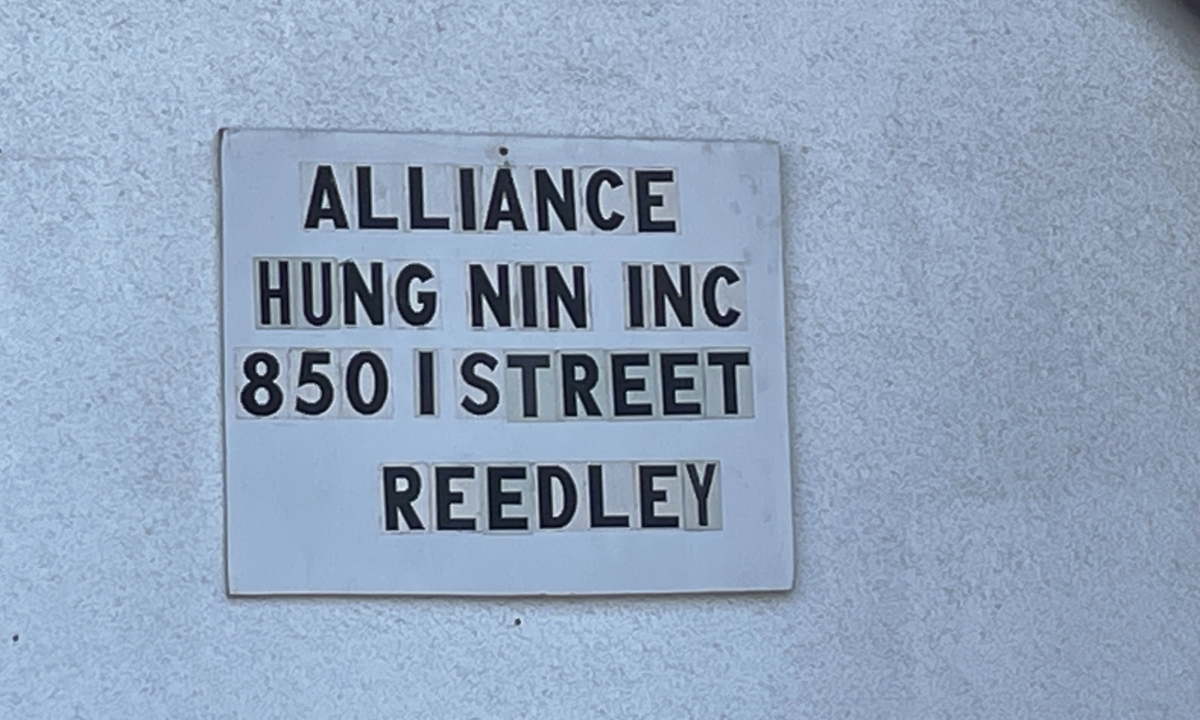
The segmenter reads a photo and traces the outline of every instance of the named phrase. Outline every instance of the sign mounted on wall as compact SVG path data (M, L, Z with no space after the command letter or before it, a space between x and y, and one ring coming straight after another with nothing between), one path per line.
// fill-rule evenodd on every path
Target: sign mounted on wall
M574 594L778 590L792 587L793 553L778 149L772 144L246 130L226 130L221 138L224 405L228 590L232 594Z

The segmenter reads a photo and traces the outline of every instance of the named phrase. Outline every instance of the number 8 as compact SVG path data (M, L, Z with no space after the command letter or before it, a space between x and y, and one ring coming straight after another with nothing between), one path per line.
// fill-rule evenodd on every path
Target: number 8
M249 381L240 393L241 404L246 411L258 417L266 417L277 413L283 402L283 392L276 382L280 371L279 360L270 353L259 351L246 356L242 366L244 375ZM267 390L267 398L265 402L258 402L258 392L261 388ZM258 372L261 366L264 372Z

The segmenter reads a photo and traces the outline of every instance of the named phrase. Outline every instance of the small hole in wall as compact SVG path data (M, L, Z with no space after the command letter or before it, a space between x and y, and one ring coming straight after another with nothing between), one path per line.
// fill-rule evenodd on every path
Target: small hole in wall
M522 620L520 618L516 618L515 620L514 618L513 625L515 626L519 626L522 624Z
M17 642L19 641L19 635L15 633L12 637L12 642L16 643Z
M507 156L509 152L509 149L505 146L500 146L498 149L499 154L502 156Z

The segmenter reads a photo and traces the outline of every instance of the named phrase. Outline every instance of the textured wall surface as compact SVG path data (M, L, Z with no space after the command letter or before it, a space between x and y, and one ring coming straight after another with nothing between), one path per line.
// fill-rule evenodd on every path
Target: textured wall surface
M1167 0L587 2L149 2L9 0L0 6L0 717L123 717L1200 718L1200 19ZM553 600L329 599L233 601L224 596L218 315L216 130L228 125L778 140L783 146L798 588L781 595Z

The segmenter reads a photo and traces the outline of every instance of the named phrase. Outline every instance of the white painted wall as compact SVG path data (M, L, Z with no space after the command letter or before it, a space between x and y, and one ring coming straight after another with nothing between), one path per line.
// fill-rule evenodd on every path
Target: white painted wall
M1200 93L1200 21L1167 0L964 2L532 2L182 3L9 1L0 7L0 624L0 717L399 717L1194 718L1200 715ZM229 600L224 595L218 315L216 132L222 125L779 140L784 154L799 586L787 595L594 600Z

